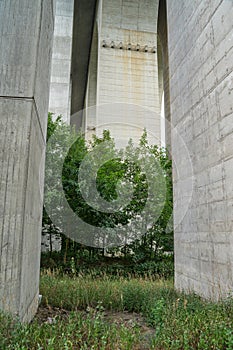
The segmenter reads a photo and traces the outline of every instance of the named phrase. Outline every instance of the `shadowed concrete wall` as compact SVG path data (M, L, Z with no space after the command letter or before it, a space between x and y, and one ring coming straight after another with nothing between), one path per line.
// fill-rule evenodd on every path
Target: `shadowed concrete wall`
M154 142L160 143L160 107L158 83L157 40L157 32L158 0L133 1L121 0L104 0L99 2L98 20L98 73L95 80L92 73L94 67L90 66L89 74L88 95L92 95L96 90L96 102L98 106L107 103L124 103L138 105L149 109L153 112L146 114L142 108L139 113L130 116L124 114L116 116L109 113L97 112L95 125L92 111L86 117L86 131L90 132L95 129L97 134L101 135L103 129L109 129L117 144L124 144L131 136L134 140L138 140L142 133L144 126L155 135L149 134L149 140L153 139ZM90 63L95 65L95 61L91 59ZM96 48L96 41L93 42Z
M186 143L192 162L193 169L185 167L184 150L177 142L177 138L173 134L172 145L173 158L176 162L177 170L174 174L174 189L175 209L174 213L175 227L175 283L177 288L194 291L205 297L219 298L232 292L233 284L233 113L232 93L233 87L233 2L229 0L181 0L177 1L167 0L168 14L168 31L170 76L170 94L172 122ZM185 203L185 198L190 195L187 183L192 176L194 187L190 203L187 210ZM186 213L182 223L176 222L181 212Z
M97 102L97 87L98 65L98 49L99 45L98 30L98 25L97 20L95 22L94 31L92 39L91 51L90 56L89 66L88 77L87 89L85 99L85 108L82 129L85 131L86 139L91 139L92 135L96 133L96 114L97 110L96 106ZM89 110L88 107L92 107Z
M70 89L71 85L70 79L71 69L72 41L74 6L74 0L56 0L55 22L54 31L52 62L50 90L49 107L49 111L54 113L56 115L63 115L63 120L69 123L70 119L70 97L71 93Z
M75 125L78 130L85 122L81 112L85 106L85 95L87 87L88 77L88 70L89 64L92 39L94 28L94 24L96 13L97 0L80 0L74 2L74 15L73 30L72 53L71 73L72 77L71 107L71 124Z
M170 109L170 93L169 70L169 59L167 37L167 11L166 0L160 0L159 4L158 23L158 62L159 82L160 102L162 99L162 94L164 91L164 105L165 121L169 121L165 123L165 142L166 146L170 151L171 145L171 131L170 124L171 120Z
M37 309L38 300L41 232L41 221L43 197L43 187L44 153L46 141L46 131L48 104L50 69L54 14L53 1L33 0L2 0L0 4L0 37L1 41L0 64L0 175L1 182L0 193L0 249L1 253L0 268L0 308L18 316L23 321L30 321Z

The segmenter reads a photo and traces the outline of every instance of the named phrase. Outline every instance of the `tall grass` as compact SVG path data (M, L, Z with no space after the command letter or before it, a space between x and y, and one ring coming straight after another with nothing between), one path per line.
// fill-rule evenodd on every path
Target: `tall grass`
M130 350L139 349L139 330L136 328L128 329L123 326L117 326L114 324L109 324L103 320L100 312L93 314L71 313L67 320L57 318L52 324L45 323L41 325L36 322L29 325L24 325L17 323L13 323L9 317L0 314L0 350L10 349L15 350L62 350L77 349L84 350L99 349L97 350L112 349L116 350L119 349Z
M42 303L47 306L60 307L71 311L70 315L67 320L57 318L54 323L40 325L35 322L30 325L21 325L4 316L0 316L0 349L14 349L18 350L33 349L50 349L114 349L112 350L123 349L190 350L233 350L233 300L231 299L216 303L208 302L203 300L194 294L188 295L174 291L172 281L144 279L114 278L103 275L99 278L93 279L93 276L84 276L74 277L62 276L48 271L41 276L41 284L40 291L43 295ZM155 329L155 333L148 346L143 340L138 327L128 328L107 322L100 308L100 304L102 309L116 311L134 311L142 314L148 324Z
M157 294L164 294L163 290L165 289L166 293L174 291L172 282L163 280L151 281L150 279L134 278L130 279L120 278L114 279L110 278L106 275L102 274L101 278L97 278L93 279L92 275L71 278L67 276L56 276L57 274L49 271L41 276L41 282L40 291L43 296L43 305L51 305L64 308L68 310L84 310L89 306L94 308L101 302L105 309L119 311L131 311L142 312L151 302L155 298Z

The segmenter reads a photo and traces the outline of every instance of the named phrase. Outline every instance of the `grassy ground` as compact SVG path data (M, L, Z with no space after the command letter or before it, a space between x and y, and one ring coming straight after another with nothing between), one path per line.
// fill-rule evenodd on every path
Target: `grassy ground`
M172 286L172 281L141 279L112 278L104 276L94 279L90 276L81 276L72 278L67 276L57 276L51 273L44 273L41 278L41 286L40 291L43 296L41 309L50 310L52 316L47 318L46 322L42 322L38 317L29 325L21 325L2 315L0 317L0 350L11 349L18 350L35 349L39 350L75 349L100 350L109 349L114 350L161 349L188 350L194 349L205 350L233 350L233 300L228 300L219 304L205 302L196 296L177 293ZM146 325L138 322L134 315L141 315L154 332L147 333L148 337L142 332ZM118 314L124 315L126 311L131 322L115 322L107 316L112 315L119 320ZM52 310L58 310L54 317Z

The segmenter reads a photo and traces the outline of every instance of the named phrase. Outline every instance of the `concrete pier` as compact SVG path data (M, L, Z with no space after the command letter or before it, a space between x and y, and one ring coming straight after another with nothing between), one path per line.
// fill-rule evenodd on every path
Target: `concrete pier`
M23 321L31 320L37 309L38 301L42 208L43 200L43 188L44 154L46 142L46 132L50 75L50 68L54 20L54 8L53 1L33 0L17 0L13 1L3 0L0 4L0 40L1 44L0 63L0 191L0 250L1 254L0 267L0 308L17 316Z

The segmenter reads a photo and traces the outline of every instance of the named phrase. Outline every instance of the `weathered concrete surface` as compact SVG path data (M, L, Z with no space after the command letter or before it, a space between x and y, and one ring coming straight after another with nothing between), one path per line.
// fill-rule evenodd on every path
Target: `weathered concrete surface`
M52 61L51 78L50 93L49 104L49 111L54 113L56 116L61 115L63 116L63 120L69 123L70 119L71 78L71 67L72 45L73 24L74 6L74 0L56 0L55 22Z
M96 104L100 105L108 103L122 103L138 105L149 109L152 113L146 113L141 108L139 113L131 115L124 115L116 117L114 114L108 113L105 114L96 112L96 122L93 117L93 111L86 115L86 132L101 135L104 129L109 129L117 144L119 140L126 141L132 136L133 140L138 140L146 126L149 133L149 138L155 142L160 144L160 104L158 82L157 39L157 30L158 0L135 1L102 0L99 4L97 23L97 29L98 43L94 39L93 44L98 50L98 74L95 74L96 60L91 56L89 71L89 78L87 94L86 98L87 106L92 106L94 100L89 98L94 93L96 97ZM95 52L92 46L92 56Z
M205 297L217 298L232 294L233 285L233 113L232 91L233 87L233 2L228 0L214 0L176 1L168 0L168 31L170 74L170 94L172 122L182 136L188 148L192 161L193 169L185 167L184 152L179 148L175 135L172 141L172 152L178 171L174 172L175 226L175 283L177 288L196 292ZM193 175L194 188L189 208L184 207L185 197L189 195L185 183ZM178 214L187 212L182 223L177 222Z
M38 303L41 227L41 223L43 196L43 178L44 156L46 137L51 54L54 19L54 8L53 1L30 0L2 0L0 4L0 40L2 49L0 53L0 162L0 177L1 181L0 194L0 249L1 253L0 268L0 309L10 312L18 317L23 321L30 321L36 311Z

